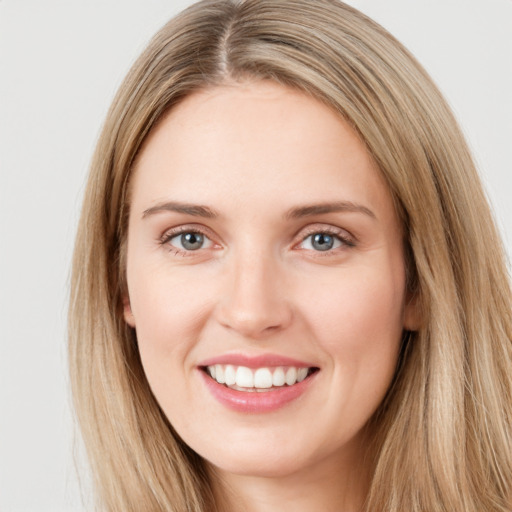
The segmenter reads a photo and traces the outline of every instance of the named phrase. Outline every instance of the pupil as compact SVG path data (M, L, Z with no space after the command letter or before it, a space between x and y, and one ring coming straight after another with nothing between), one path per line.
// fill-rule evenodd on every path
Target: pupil
M325 251L330 249L333 247L334 241L333 237L330 235L319 233L313 236L312 244L314 248L320 251Z
M196 233L188 233L181 235L181 242L183 247L188 250L195 250L200 249L203 244L203 235Z

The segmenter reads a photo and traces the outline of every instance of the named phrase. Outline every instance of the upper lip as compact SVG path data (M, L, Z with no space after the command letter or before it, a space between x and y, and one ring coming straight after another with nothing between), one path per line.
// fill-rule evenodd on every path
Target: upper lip
M255 356L254 355L250 355L231 353L210 358L201 362L198 366L202 367L211 366L218 364L230 364L236 366L242 366L255 369L255 368L268 367L291 366L299 368L305 367L310 368L315 366L309 363L281 355L268 353Z

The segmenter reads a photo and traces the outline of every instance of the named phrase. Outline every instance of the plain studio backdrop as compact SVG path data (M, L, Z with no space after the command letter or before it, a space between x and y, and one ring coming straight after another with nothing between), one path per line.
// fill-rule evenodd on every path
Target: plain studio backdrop
M60 0L0 0L0 431L0 512L73 512L91 509L82 503L73 454L81 445L73 446L73 428L66 363L66 317L70 263L73 241L89 161L106 111L122 78L155 31L191 1L155 0ZM470 142L510 255L512 241L512 0L353 0L348 2L380 22L409 48L432 75L453 108ZM87 479L83 478L83 492L86 504L91 502ZM82 474L86 464L77 462Z

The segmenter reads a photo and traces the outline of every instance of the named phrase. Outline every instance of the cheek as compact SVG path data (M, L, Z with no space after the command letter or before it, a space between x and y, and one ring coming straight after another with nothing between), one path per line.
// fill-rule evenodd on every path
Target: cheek
M187 356L200 334L212 305L212 300L209 299L209 281L203 281L199 290L197 281L177 272L155 268L133 276L129 283L130 300L135 320L138 343L142 361L148 377L150 381L160 374L165 378L169 378L169 365L184 364Z
M165 412L166 416L179 426L181 432L186 432L192 427L188 422L192 416L184 413L193 401L190 388L187 383L192 377L195 367L190 360L204 324L205 311L211 307L209 303L188 280L182 280L174 275L171 277L162 272L157 277L146 275L141 279L134 279L130 290L136 324L136 332L140 357L146 378L157 401Z
M382 397L386 390L394 373L403 329L403 293L404 280L399 272L394 276L389 272L376 272L373 268L365 271L351 272L338 278L336 287L327 285L311 294L315 299L304 303L310 305L305 309L308 325L321 349L330 356L332 365L337 376L344 384L358 389L359 399L366 394L370 397Z
M320 337L328 342L338 345L341 335L348 336L347 340L352 339L362 342L381 339L388 334L400 333L402 329L403 305L403 292L402 279L391 279L388 274L375 272L373 269L367 272L348 272L344 275L321 286L317 286L313 295L309 295L309 318L311 323L315 325L315 329L321 333Z
M327 419L329 425L338 425L343 421L344 429L341 434L335 428L332 433L333 438L341 435L343 440L355 435L371 417L382 401L391 383L396 367L402 334L402 289L386 276L367 274L365 279L359 272L357 277L346 277L338 281L344 286L337 286L334 291L317 294L314 307L309 310L308 322L321 351L329 355L328 365L331 382L325 399Z

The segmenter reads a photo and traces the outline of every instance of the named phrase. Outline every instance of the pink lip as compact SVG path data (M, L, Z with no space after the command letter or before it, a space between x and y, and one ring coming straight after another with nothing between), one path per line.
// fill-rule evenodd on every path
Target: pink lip
M208 390L221 404L234 411L244 413L263 413L275 411L281 408L302 396L309 389L319 372L315 372L304 380L291 386L285 386L262 392L253 391L253 392L238 391L218 383L208 375L205 371L198 369L198 372Z
M264 354L256 356L251 356L233 353L234 354L227 354L208 359L199 364L200 367L212 366L216 364L229 364L237 366L244 366L250 368L272 367L285 366L294 366L299 368L304 367L313 367L314 365L301 361L287 357L275 354Z

